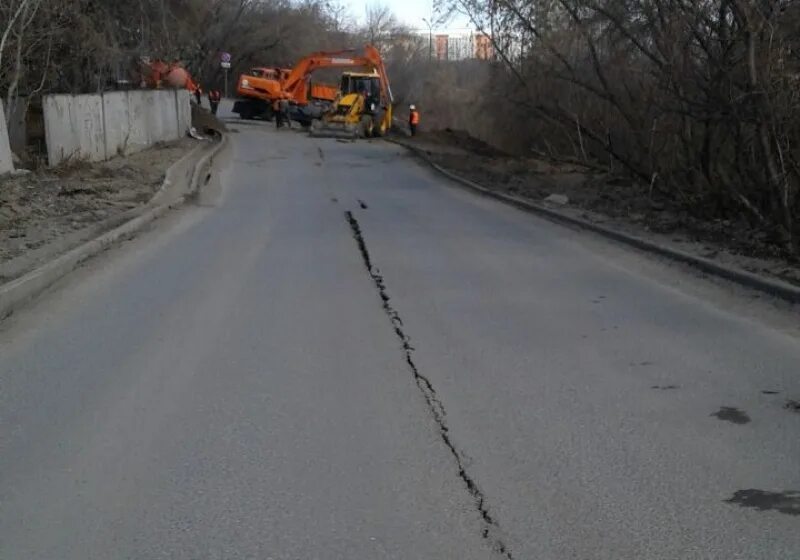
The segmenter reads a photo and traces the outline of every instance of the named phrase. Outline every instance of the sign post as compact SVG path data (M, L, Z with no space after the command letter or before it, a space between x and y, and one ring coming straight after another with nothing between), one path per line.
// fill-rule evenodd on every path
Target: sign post
M224 92L226 99L229 95L228 86L228 72L231 67L232 58L231 54L223 51L220 55L220 63L221 67L224 71Z

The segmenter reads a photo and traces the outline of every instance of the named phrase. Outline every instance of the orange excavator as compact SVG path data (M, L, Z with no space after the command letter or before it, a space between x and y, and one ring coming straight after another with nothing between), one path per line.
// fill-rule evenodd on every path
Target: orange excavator
M253 80L254 76L244 75L240 77L237 92L244 98L236 102L233 110L243 118L253 118L257 116L271 116L272 104L275 100L286 99L295 107L293 118L305 124L310 124L312 120L324 115L341 94L339 86L324 84L311 84L310 79L313 72L325 68L361 68L386 76L384 64L377 49L368 44L361 51L354 49L329 52L317 52L304 57L286 74L282 72L278 79L268 78ZM386 91L386 97L391 98L391 91Z
M241 75L237 85L237 93L239 98L234 105L233 112L239 114L243 119L264 118L271 121L274 102L281 99L290 99L284 91L283 86L293 69L255 67L247 74ZM310 83L307 79L302 92L298 92L298 99L293 100L298 104L305 105L310 103L331 104L335 98L338 90L337 86L319 83Z

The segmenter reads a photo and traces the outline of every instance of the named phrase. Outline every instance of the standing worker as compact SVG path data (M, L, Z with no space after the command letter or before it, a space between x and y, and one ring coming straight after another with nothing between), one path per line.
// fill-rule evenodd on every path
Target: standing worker
M277 128L281 128L285 125L289 128L291 128L291 121L289 117L289 101L285 99L277 99L273 105L273 110L275 114L276 126Z
M420 116L414 104L410 105L409 126L412 137L416 135L418 124L419 126Z
M208 93L209 102L212 114L216 116L217 114L219 104L221 100L221 93L219 90L215 90L211 89Z

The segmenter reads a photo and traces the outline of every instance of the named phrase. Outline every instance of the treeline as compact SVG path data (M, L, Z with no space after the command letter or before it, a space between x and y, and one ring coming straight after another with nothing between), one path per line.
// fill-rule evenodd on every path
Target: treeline
M21 115L28 119L27 149L35 153L41 151L42 134L40 97L49 93L89 93L134 87L140 82L139 61L144 58L180 61L206 90L223 87L223 71L220 66L220 52L230 52L234 58L230 74L231 92L237 76L255 66L291 67L301 57L313 51L357 47L367 42L377 43L387 54L400 53L405 60L407 52L393 48L403 43L408 34L389 9L379 4L371 5L364 14L353 14L333 0L0 0L0 98L4 101L6 118L13 133ZM24 157L23 148L19 146L17 156Z
M0 7L0 88L4 98L11 98L18 92L28 94L43 91L72 92L76 93L101 91L130 78L137 59L145 57L182 61L200 81L215 80L219 71L219 52L224 51L234 53L235 71L267 61L290 63L300 54L312 49L339 46L349 32L342 9L320 0L291 1L281 0L1 0Z
M553 157L623 171L636 179L642 189L677 200L699 218L747 221L796 256L800 242L800 3L787 0L441 0L440 9L466 13L475 25L492 36L498 62L481 74L468 68L469 77L450 69L449 81L429 80L447 96L450 85L470 100L472 116L490 139L522 152L541 152Z

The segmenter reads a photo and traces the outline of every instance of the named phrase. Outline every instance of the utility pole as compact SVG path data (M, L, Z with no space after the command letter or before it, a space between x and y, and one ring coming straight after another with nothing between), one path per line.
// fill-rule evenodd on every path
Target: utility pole
M429 28L429 62L432 61L432 30L433 26L431 22L426 18L422 18L422 20L426 23Z

